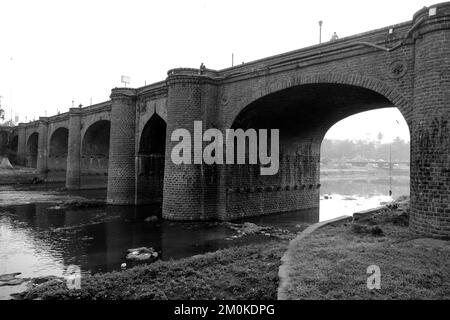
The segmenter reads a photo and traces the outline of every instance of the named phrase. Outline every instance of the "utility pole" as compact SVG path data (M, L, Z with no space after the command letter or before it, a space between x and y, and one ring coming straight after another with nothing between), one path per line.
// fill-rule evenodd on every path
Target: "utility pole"
M392 149L392 140L391 143L389 145L389 196L392 196Z
M389 145L389 196L392 196L392 146L393 140L392 140ZM395 119L396 125L400 125L399 121Z
M0 95L0 120L3 120L4 118L4 112L1 105L1 101L3 97L3 96Z
M319 22L319 44L321 44L321 38L322 26L323 22L321 19Z

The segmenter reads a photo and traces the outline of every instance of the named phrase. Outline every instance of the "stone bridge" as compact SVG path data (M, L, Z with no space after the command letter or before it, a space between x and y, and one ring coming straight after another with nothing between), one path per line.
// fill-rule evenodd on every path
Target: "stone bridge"
M22 123L13 131L11 141L17 141L17 163L35 167L50 180L64 180L68 189L107 187L107 202L118 205L133 205L163 200L163 218L178 220L220 220L319 207L320 144L327 130L337 122L356 113L380 108L397 107L409 125L411 140L411 229L418 234L439 237L450 237L450 125L449 121L450 99L450 2L423 8L410 21L326 43L278 55L218 71L209 69L171 69L165 81L139 88L113 88L109 101L83 108L73 108L68 112L29 123ZM210 128L276 128L280 129L280 171L274 176L259 176L259 165L182 164L175 165L169 156L176 141L170 141L174 129L185 128L192 132L195 120L203 120L203 130Z

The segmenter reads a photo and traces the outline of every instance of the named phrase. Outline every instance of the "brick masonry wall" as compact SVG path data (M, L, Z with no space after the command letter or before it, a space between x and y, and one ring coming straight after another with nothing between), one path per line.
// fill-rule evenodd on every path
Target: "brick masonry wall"
M80 176L81 142L81 110L76 108L71 108L69 115L69 124L68 147L67 161L66 180L66 188L75 190L80 189Z
M47 172L47 164L48 150L47 135L48 127L47 118L41 117L40 116L38 130L39 134L38 141L38 149L37 164L37 168L39 173L44 175L45 176Z
M136 98L134 89L120 88L112 89L111 98L112 102L111 115L110 148L109 156L108 179L107 201L109 204L124 205L135 204L136 179L135 156L135 137L136 115Z
M413 232L425 236L432 236L442 238L450 238L450 93L450 3L446 6L438 8L436 17L428 19L420 28L420 36L416 41L414 80L414 98L413 102L414 120L411 129L411 214L410 226ZM416 15L416 20L422 16L426 16L428 12L423 12Z
M203 130L212 126L212 122L208 121L208 108L215 105L217 96L217 89L214 83L206 78L194 75L182 76L175 75L168 78L167 132L166 139L165 171L163 197L163 218L178 220L204 220L216 218L218 210L218 191L217 170L212 166L207 166L203 164L185 164L175 165L171 159L171 150L178 142L171 142L171 135L174 130L181 128L187 129L193 138L193 131L194 121L203 120ZM193 147L192 149L192 160L193 158Z
M281 140L280 145L280 164L278 173L270 176L260 176L260 165L231 165L227 167L226 184L226 214L220 218L224 220L229 219L283 212L287 212L310 208L319 208L320 178L319 174L320 152L320 143L305 142L301 143Z
M17 163L20 165L24 166L26 162L26 130L24 125L20 124L19 123L18 130L18 142L17 159Z

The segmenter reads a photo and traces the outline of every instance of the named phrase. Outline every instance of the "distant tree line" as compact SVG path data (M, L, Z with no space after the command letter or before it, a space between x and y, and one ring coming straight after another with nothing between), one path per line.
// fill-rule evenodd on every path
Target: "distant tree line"
M381 138L377 141L360 140L356 141L350 140L340 140L324 139L321 148L321 158L323 162L336 161L376 161L380 160L389 161L389 150L391 147L391 153L392 161L406 162L410 161L410 141L405 141L398 137L391 143L380 143Z

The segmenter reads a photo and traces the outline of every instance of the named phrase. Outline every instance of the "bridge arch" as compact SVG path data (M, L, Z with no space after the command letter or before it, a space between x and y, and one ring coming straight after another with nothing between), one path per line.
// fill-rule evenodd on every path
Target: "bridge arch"
M110 120L99 120L90 125L86 130L82 138L81 153L81 167L80 182L83 188L104 188L107 184L110 138Z
M32 132L34 133L31 133L27 140L26 149L26 166L36 168L37 166L38 148L39 134L36 132Z
M342 74L326 73L324 74L318 74L302 76L297 76L286 79L282 79L275 81L258 83L250 95L244 95L235 105L226 123L227 127L231 127L235 120L242 111L250 105L260 99L271 94L282 91L286 89L307 85L326 84L347 85L359 87L367 89L377 93L389 100L393 105L399 109L405 119L409 122L411 118L411 107L408 103L407 99L401 94L400 90L385 82L371 77L367 77L356 74Z
M18 144L18 136L17 134L13 134L10 138L9 144L9 148L10 152L9 159L11 163L15 163L17 162Z
M68 129L65 127L60 127L56 129L55 129L51 135L50 137L49 150L49 157L58 157L60 156L65 157L67 156L68 148Z
M257 90L248 98L242 100L251 102L244 106L239 105L235 116L229 123L231 128L280 129L280 143L279 170L277 174L269 176L260 175L260 164L230 165L225 167L226 205L227 216L235 218L252 215L258 215L307 209L317 209L317 219L319 212L320 170L320 147L326 132L339 121L360 112L383 108L397 107L408 122L409 111L407 102L399 92L377 80L354 76L318 75L314 77L301 77L294 81L275 83Z
M0 130L0 156L6 156L7 154L10 141L10 132L4 130Z
M139 143L137 169L137 203L149 203L162 201L163 190L164 172L165 153L166 133L167 128L166 121L155 112L146 123L140 135Z
M47 162L48 171L48 175L49 179L54 180L64 180L67 167L68 141L68 136L69 132L66 127L58 127L51 133L49 141L49 154Z

